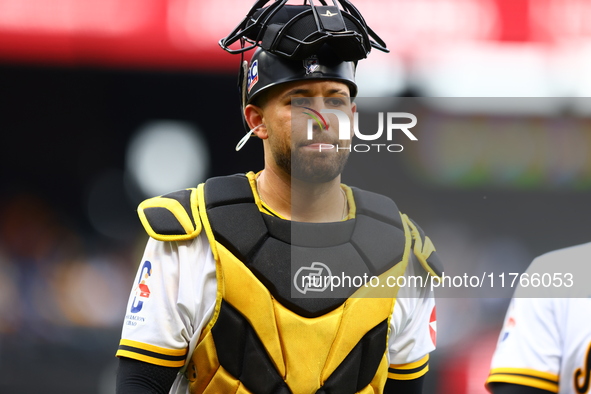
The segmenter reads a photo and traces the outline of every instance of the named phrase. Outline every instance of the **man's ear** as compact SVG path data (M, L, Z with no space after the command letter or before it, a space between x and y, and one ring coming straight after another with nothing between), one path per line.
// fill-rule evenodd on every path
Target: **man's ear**
M267 130L264 124L264 117L263 110L259 107L252 104L248 104L244 110L244 116L247 123L249 127L256 136L261 139L268 139Z
M351 113L354 114L357 112L357 106L355 102L352 102L351 105ZM350 134L351 141L353 139L354 135L354 123L352 123Z

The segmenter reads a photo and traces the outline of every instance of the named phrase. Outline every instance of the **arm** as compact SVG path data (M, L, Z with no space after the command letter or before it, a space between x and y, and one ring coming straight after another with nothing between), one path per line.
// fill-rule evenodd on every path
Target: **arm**
M418 378L410 380L400 380L388 379L384 388L384 394L396 394L400 393L411 394L421 394L422 392L425 375ZM502 394L508 394L507 392Z
M561 333L557 322L562 320L559 304L561 299L543 298L513 298L507 312L504 325L501 331L495 352L492 359L490 373L485 383L488 390L494 393L542 393L559 391L559 381L562 344ZM529 388L536 389L536 391L525 391Z
M135 280L136 285L144 278L147 289L137 289L135 284L130 296L117 355L120 359L117 380L117 392L123 394L147 393L151 394L168 393L172 384L177 385L175 378L179 378L178 371L183 366L193 350L189 343L194 343L202 328L209 320L214 308L216 291L215 266L206 238L199 236L195 240L179 242L163 242L150 239L143 260ZM150 261L149 270L145 267L146 261Z
M435 301L430 287L409 287L400 288L391 321L391 334L389 346L390 356L390 365L387 382L385 388L385 393L393 393L398 392L414 394L421 394L429 363L429 353L435 349L436 339L436 324ZM429 275L412 254L405 275L410 276L422 276L425 280Z
M119 357L119 365L116 382L116 394L168 394L180 368L170 367L164 367L124 357Z

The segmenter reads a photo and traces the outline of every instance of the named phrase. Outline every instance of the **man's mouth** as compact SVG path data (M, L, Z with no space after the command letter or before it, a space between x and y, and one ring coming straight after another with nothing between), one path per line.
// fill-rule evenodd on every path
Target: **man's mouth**
M304 143L299 146L307 150L312 150L322 152L322 151L326 151L335 150L337 145L337 143L329 142L320 142L310 141L312 142Z

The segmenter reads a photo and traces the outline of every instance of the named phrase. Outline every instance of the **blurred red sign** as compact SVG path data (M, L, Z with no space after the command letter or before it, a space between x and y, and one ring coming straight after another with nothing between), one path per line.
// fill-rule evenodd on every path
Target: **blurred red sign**
M216 71L235 70L238 59L220 49L216 43L237 25L248 11L252 2L237 0L0 0L0 61L32 62L123 67L149 67ZM536 41L555 42L562 39L588 35L589 23L583 18L591 12L591 2L584 0L353 0L371 27L383 37L395 54L408 57L420 49L443 50L447 46L463 41L497 40L502 41Z

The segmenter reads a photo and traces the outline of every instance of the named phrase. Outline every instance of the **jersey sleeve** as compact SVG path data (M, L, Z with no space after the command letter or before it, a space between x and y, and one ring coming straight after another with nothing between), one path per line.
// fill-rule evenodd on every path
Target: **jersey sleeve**
M429 353L436 348L436 308L433 293L429 285L429 274L412 253L405 273L407 286L400 287L390 323L391 331L389 342L389 349L390 365L388 378L398 380L410 380L419 378L428 372Z
M166 242L149 239L133 285L127 306L120 343L116 355L130 358L161 366L172 367L182 367L193 349L199 333L210 317L215 306L215 298L217 285L215 277L215 264L205 235L201 234L195 238L186 241Z
M558 388L560 361L560 336L557 328L554 304L557 300L549 298L514 298L510 304L491 364L491 371L486 383L488 390L495 383L508 383L532 387L557 393Z

